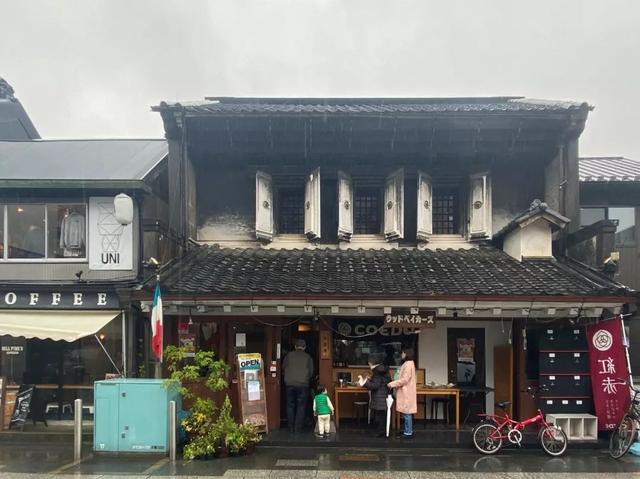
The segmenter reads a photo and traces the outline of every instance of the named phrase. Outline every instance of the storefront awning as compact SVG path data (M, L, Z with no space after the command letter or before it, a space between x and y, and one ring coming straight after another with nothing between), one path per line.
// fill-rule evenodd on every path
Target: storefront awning
M93 335L121 313L120 311L76 311L62 310L58 311L36 310L5 310L0 312L0 335L6 335L18 337L59 340L72 342L84 337Z

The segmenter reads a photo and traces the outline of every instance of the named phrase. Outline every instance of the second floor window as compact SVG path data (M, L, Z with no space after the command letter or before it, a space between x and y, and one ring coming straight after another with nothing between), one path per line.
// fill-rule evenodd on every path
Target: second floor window
M82 204L11 204L0 206L2 216L7 218L2 224L0 238L2 242L0 259L43 259L86 258L86 206Z
M436 186L433 191L433 234L460 234L460 217L459 194L458 188L452 187L440 187Z
M303 188L280 188L278 191L278 233L283 234L304 234L304 219L305 214L304 207L305 200Z
M376 187L356 187L354 193L354 234L381 234L381 189Z

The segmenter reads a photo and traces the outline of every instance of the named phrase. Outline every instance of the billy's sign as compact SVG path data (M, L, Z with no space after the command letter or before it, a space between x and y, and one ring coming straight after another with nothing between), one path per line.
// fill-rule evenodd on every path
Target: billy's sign
M117 296L114 292L106 291L97 291L93 292L81 291L24 291L0 290L0 309L115 309L119 308L119 301Z

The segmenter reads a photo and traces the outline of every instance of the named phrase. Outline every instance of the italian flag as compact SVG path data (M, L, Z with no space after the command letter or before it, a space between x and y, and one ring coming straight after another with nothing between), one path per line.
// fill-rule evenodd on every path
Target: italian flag
M162 363L163 347L163 311L160 287L159 282L155 289L152 307L151 317L152 335L152 350L157 359Z

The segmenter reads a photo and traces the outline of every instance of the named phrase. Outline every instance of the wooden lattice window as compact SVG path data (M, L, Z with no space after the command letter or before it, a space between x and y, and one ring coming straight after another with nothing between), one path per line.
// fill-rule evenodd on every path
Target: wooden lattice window
M356 187L354 195L354 234L381 234L381 189L377 187Z
M285 234L304 234L304 188L280 188L278 191L278 233Z
M457 188L449 187L435 187L433 193L433 234L460 234L460 229L459 192Z

